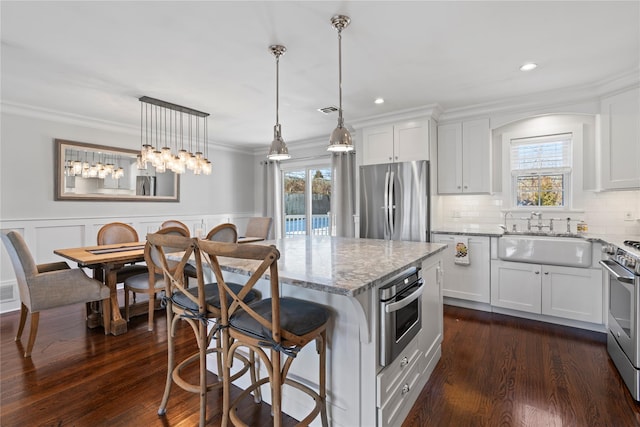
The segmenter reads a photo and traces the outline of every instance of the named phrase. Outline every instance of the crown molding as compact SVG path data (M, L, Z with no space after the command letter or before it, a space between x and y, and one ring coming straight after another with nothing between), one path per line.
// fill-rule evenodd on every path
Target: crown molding
M126 124L104 120L86 116L52 110L34 106L23 104L0 101L0 111L4 114L9 114L59 123L82 127L86 127L98 130L130 135L138 138L140 135L140 128ZM210 150L215 150L240 153L243 154L252 154L252 149L245 147L239 147L235 145L209 141L207 143Z
M635 69L628 72L622 73L599 82L575 86L563 89L540 92L525 96L526 100L522 101L523 96L506 98L498 101L444 110L440 117L440 122L443 122L502 114L510 114L533 110L591 102L599 102L601 98L623 91L640 84L640 69Z
M423 106L391 112L362 118L350 121L350 126L357 130L368 126L385 124L393 122L420 118L429 117L438 120L442 112L442 108L437 104L431 104Z

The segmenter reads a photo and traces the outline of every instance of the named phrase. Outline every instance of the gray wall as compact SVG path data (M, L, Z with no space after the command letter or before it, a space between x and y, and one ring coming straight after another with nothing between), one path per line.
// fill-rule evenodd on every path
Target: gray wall
M68 201L54 201L54 138L60 138L75 141L134 149L139 148L139 138L133 130L102 129L95 127L27 116L3 113L1 117L2 123L0 149L0 221L23 219L110 216L125 215L183 215L251 212L255 211L253 190L254 180L253 153L211 147L209 157L213 164L213 173L209 176L195 176L189 172L182 175L180 182L180 203Z

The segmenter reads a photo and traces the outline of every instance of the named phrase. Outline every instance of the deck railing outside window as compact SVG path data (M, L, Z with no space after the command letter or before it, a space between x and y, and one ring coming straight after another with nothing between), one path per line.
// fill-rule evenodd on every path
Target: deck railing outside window
M297 235L306 235L306 215L285 215L285 237L291 237ZM329 214L319 214L317 215L312 215L311 220L312 229L311 231L311 235L330 235L330 223Z

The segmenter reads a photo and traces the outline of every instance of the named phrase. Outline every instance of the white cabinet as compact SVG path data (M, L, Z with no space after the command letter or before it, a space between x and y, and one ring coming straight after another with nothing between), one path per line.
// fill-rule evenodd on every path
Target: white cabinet
M418 120L367 128L364 128L362 134L363 165L420 160L429 160L429 122L426 120Z
M603 311L602 272L598 269L588 269L554 266L542 266L542 314L595 323L603 323Z
M601 100L601 187L606 190L611 189L631 189L640 188L640 88L636 88Z
M483 303L490 303L491 298L490 289L490 238L486 236L468 236L468 254L470 261L469 265L461 265L454 262L456 236L449 234L434 234L432 241L436 243L443 243L448 245L443 257L443 267L445 274L443 282L443 296L448 297Z
M494 259L491 263L491 302L493 306L599 324L603 324L603 295L601 279L601 273L599 269L565 267L558 266L511 262Z
M442 274L442 257L438 254L427 258L422 264L422 275L425 285L425 289L422 295L422 328L415 339L410 343L393 362L378 373L376 379L376 389L377 423L378 427L400 426L406 417L429 378L441 356L441 345L443 333Z
M495 260L491 262L491 305L499 307L541 314L541 278L540 280L541 266L538 264L518 263L499 260Z
M476 193L490 193L490 176L491 172L490 165L491 158L490 153L490 130L489 119L480 119L448 124L438 126L437 158L438 162L438 194Z

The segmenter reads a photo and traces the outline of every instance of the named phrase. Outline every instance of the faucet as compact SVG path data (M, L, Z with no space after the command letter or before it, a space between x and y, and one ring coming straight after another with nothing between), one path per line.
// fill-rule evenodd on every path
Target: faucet
M540 212L531 212L530 219L529 217L528 224L528 230L530 230L531 226L531 220L534 216L538 218L538 222L535 226L539 229L537 230L540 231L545 227L549 227L542 224L542 213Z
M508 230L507 225L507 216L510 214L513 221L513 213L509 211L506 211L504 215L504 221L502 226L501 227L505 232ZM515 224L513 224L513 232L516 229Z

